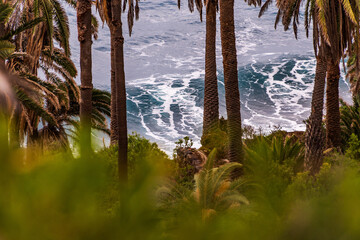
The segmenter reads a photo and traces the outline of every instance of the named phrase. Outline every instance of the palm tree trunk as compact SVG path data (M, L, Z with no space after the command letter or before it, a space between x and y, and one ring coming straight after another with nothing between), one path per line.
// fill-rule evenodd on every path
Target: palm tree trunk
M110 144L113 145L117 143L118 139L118 134L116 104L116 90L115 71L116 67L115 60L115 48L114 44L115 44L114 38L115 34L114 26L111 25L113 24L109 24L109 26L111 34L111 111L110 132Z
M313 93L312 97L311 110L311 114L307 126L305 136L305 169L314 175L319 171L322 164L323 151L325 146L325 141L324 131L322 126L322 122L324 102L325 79L326 77L326 62L322 53L320 52L317 58L316 70L315 77Z
M111 0L112 18L112 24L114 27L114 52L115 66L116 98L117 123L118 127L118 171L119 177L121 181L126 182L128 178L127 151L128 149L127 126L126 96L125 76L124 69L124 55L123 50L124 40L122 32L121 11L121 0Z
M91 0L77 0L77 13L78 35L78 39L80 43L80 51L81 89L80 111L81 133L82 140L82 144L81 155L87 155L91 146L91 123L92 101L92 56L91 52L92 48L91 17Z
M3 37L5 34L5 24L6 23L2 22L0 24L0 37ZM1 66L4 70L5 68L5 59L1 58L0 59L0 68Z
M341 143L340 117L339 102L339 84L340 72L339 63L334 61L330 58L328 58L327 67L327 76L326 99L326 148L336 148L340 147Z
M218 126L219 118L219 108L218 91L217 80L216 57L216 5L215 1L210 0L206 8L206 41L205 64L205 77L204 100L204 105L203 128L203 136L213 128Z
M226 105L228 120L229 155L229 160L235 162L240 162L243 160L242 147L242 133L241 124L240 99L238 81L237 62L234 21L234 0L220 0L220 17L221 37L223 61L224 75L225 91Z

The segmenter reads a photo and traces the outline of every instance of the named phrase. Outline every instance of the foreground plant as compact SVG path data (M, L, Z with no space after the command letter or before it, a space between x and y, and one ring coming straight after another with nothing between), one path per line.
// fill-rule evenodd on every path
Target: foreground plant
M216 150L213 150L202 170L194 176L195 182L194 190L183 187L178 184L170 184L159 189L157 193L159 201L161 207L167 209L175 209L187 205L187 209L197 212L201 217L204 220L217 213L225 211L233 207L236 207L245 204L249 204L248 200L239 192L246 182L241 178L233 180L231 178L233 172L241 170L242 166L240 163L229 163L216 168L214 168L216 152Z
M358 94L353 97L353 105L351 105L342 100L341 101L340 113L341 113L341 124L342 144L342 148L346 147L349 140L352 134L353 134L358 137L360 137L360 95Z

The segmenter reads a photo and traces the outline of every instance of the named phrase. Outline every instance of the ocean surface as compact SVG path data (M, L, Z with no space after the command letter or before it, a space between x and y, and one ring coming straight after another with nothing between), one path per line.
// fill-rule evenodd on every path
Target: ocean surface
M158 143L161 148L170 154L175 146L174 142L185 136L190 136L198 147L202 130L205 42L205 22L201 22L197 12L189 13L186 0L182 2L181 10L177 10L177 0L148 0L140 2L140 18L134 25L132 36L128 36L127 17L123 14L123 25L125 40L125 70L127 85L128 127L130 133L134 131ZM267 132L275 126L279 126L284 130L292 131L305 129L304 121L309 115L315 68L315 62L311 38L307 39L303 30L299 32L299 40L295 40L292 30L285 32L280 24L275 31L274 26L276 11L273 6L262 18L258 18L259 8L248 6L244 1L235 1L235 19L239 80L243 124L250 125ZM110 33L106 24L99 29L98 40L94 40L93 49L93 86L110 91ZM219 24L218 22L217 41L217 65L220 102L220 114L226 117ZM66 6L71 28L71 38L72 58L79 70L79 44L77 40L76 11ZM342 78L340 84L341 96L347 101L351 100L348 83Z

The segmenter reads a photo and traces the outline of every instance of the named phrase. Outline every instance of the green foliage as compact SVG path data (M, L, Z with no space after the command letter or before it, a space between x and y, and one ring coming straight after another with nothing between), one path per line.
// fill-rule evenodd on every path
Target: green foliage
M14 51L15 50L15 46L10 42L5 40L1 40L0 43L0 58L5 59L7 59Z
M5 59L6 59L14 52L15 48L15 47L11 42L7 41L9 39L3 39L1 40L0 41L0 58ZM9 18L13 11L13 8L8 4L1 2L0 5L0 22L1 24L5 24Z
M247 155L247 160L251 162L251 161L255 161L255 165L259 162L267 162L289 167L293 173L300 171L299 166L303 165L304 150L303 145L296 140L295 137L287 137L284 139L281 137L273 137L271 140L267 138L263 137L259 137L255 140L258 142L251 147L245 147Z
M186 135L183 139L179 139L176 143L175 141L176 147L175 149L182 148L191 148L193 145L193 140L191 139L187 136Z
M347 150L346 151L346 156L348 156L350 158L360 160L360 142L358 138L358 136L353 133L350 137L349 142L348 141L349 146Z
M297 150L298 143L288 139L282 142L277 138L270 139L259 138L256 146L246 150L247 157L243 167L237 163L231 163L215 168L216 150L211 153L202 171L195 176L195 189L186 188L170 181L171 172L174 168L167 156L155 145L137 135L130 135L129 140L129 158L133 167L129 184L126 188L119 183L116 175L117 161L116 147L105 149L88 158L74 158L66 153L40 152L35 149L24 149L20 151L9 151L6 147L6 124L0 124L0 137L3 141L0 145L0 187L5 194L0 194L0 232L3 239L158 239L232 239L236 238L251 239L356 239L360 237L359 219L360 181L358 161L339 155L332 155L327 157L318 175L312 176L307 173L295 171L293 162L302 152ZM244 175L238 179L232 179L232 171L244 168Z
M231 163L215 168L216 149L211 152L211 153L203 169L199 173L195 175L195 189L193 190L185 188L178 184L174 184L167 187L160 187L157 192L159 202L161 206L169 210L169 208L178 210L178 206L190 205L185 208L198 214L199 220L201 219L205 220L215 214L243 204L248 204L248 201L239 191L244 184L244 180L242 179L231 180L231 174L235 171L242 167L242 165L238 163Z
M228 149L228 137L226 131L224 131L221 127L210 130L206 135L202 135L201 144L202 144L201 151L202 149L205 153L209 153L214 150L212 149L217 149L217 160L222 159L227 159Z
M128 136L128 162L129 172L130 178L134 176L137 172L137 168L143 164L151 165L159 170L163 170L164 166L165 167L170 170L173 165L173 161L170 160L167 154L160 149L156 143L151 143L149 140L142 137L138 134L134 133ZM113 145L98 152L97 156L103 159L108 163L112 172L111 175L117 180L118 179L117 175L118 147L117 145Z
M359 138L360 136L360 95L356 94L353 98L353 105L350 105L345 102L341 100L340 102L341 104L340 111L341 123L340 121L341 126L342 144L343 149L346 147L349 140L353 133L354 134Z
M251 194L256 199L262 198L261 199L263 205L267 205L276 212L281 211L283 207L281 201L285 190L291 182L292 178L299 172L303 163L303 146L297 141L291 138L274 137L270 140L264 137L258 137L251 147L245 147L246 158L244 163L245 167L245 175L248 180L253 183L255 187L250 190Z

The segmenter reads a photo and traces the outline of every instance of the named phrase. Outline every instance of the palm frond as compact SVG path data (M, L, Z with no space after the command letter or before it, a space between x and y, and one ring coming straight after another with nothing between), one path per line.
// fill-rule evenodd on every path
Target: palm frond
M51 1L53 8L55 24L59 34L60 40L60 46L64 49L65 53L66 56L70 56L70 49L69 38L70 34L68 18L65 10L57 0L51 0ZM50 39L52 36L50 31L50 33Z
M11 15L14 9L8 4L4 3L1 2L0 5L0 22L2 22L6 23Z
M25 92L18 88L16 88L15 91L16 96L19 102L21 102L22 105L28 109L29 109L34 112L43 119L50 124L57 126L57 123L54 117L51 113L46 110L44 106L38 103L32 99L28 96L27 96Z
M356 24L357 24L357 19L356 21L355 15L352 8L351 4L349 0L341 0L342 4L343 7L345 12L353 23Z
M4 40L0 40L0 58L5 59L6 59L14 52L15 48L15 47L11 42Z
M10 31L6 34L0 38L0 40L8 40L12 37L26 30L31 29L44 20L42 17L39 17L32 20L26 22L19 26L15 29Z
M259 18L266 12L273 1L274 0L266 0L266 1L261 7L260 11L258 15Z

